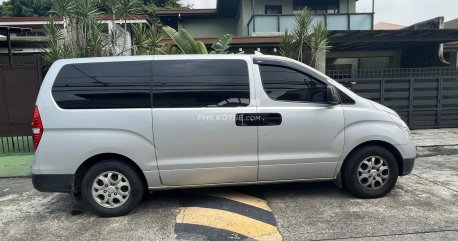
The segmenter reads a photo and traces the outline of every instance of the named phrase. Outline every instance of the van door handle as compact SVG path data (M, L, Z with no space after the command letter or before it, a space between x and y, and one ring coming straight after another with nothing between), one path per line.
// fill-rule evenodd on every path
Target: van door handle
M237 126L276 126L281 124L282 122L282 118L281 114L277 113L239 113L235 115L237 116L235 121Z

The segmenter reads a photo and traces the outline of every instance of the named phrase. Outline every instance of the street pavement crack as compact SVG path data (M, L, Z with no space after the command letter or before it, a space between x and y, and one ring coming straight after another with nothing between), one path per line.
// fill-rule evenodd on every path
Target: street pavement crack
M436 182L430 180L419 175L411 173L410 175L420 178L423 180L427 181L436 185L440 186L456 193L458 193L458 190L453 189L448 187Z
M313 241L323 241L342 240L354 239L371 238L383 237L402 236L420 234L431 234L435 233L452 232L458 232L458 229L453 229L451 230L444 230L430 231L412 232L404 233L392 234L380 235L360 236L356 236L340 238L322 239L313 239Z

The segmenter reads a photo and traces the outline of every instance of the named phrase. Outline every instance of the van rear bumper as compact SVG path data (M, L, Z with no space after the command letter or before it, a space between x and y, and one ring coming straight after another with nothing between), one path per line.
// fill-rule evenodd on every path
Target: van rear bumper
M42 192L56 192L71 193L72 191L72 187L74 175L70 174L32 174L32 182L35 189Z

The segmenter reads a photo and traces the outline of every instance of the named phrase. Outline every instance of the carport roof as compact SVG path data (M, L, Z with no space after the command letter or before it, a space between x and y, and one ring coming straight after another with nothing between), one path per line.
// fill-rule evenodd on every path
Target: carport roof
M421 45L437 45L443 43L458 41L458 29L403 29L399 30L362 30L340 31L330 31L330 44L334 50L377 50L398 49L409 48Z
M27 32L32 30L29 28L16 27L8 26L0 26L0 34L4 34L10 32L10 33Z
M427 45L438 45L442 43L449 43L458 41L458 29L438 29L410 30L370 30L330 31L330 41L331 51L378 50L394 50ZM281 36L233 36L232 47L250 47L273 46L280 46ZM198 38L207 45L211 45L215 38Z

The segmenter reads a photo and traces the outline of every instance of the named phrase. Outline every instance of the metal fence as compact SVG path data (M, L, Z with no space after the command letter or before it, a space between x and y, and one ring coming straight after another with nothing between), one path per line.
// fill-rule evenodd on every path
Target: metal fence
M33 141L31 136L15 136L13 137L0 137L0 154L15 153L32 153L34 150L33 145Z
M386 69L342 70L331 70L327 71L327 75L337 80L347 84L352 83L351 87L353 91L364 97L378 102L397 111L412 129L429 128L458 127L458 68L413 68L411 69Z

